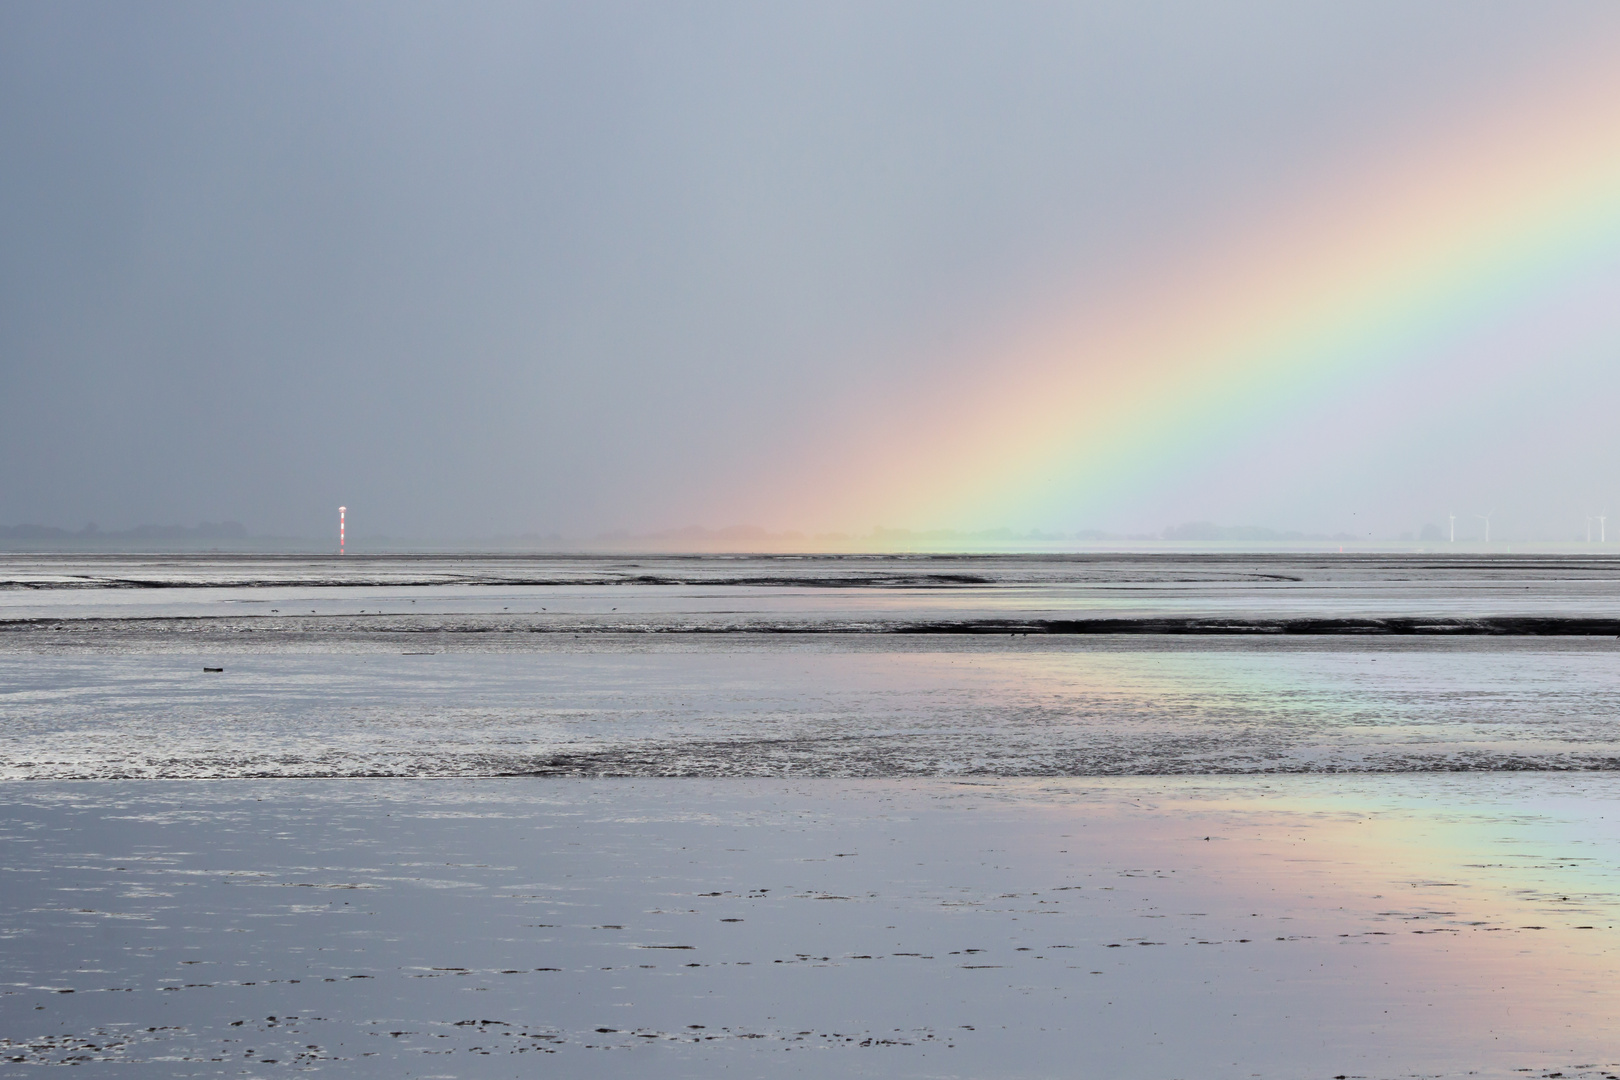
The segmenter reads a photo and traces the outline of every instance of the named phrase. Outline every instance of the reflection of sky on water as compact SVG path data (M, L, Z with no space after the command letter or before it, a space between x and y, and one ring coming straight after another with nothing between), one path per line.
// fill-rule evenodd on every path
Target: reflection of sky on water
M1599 1077L1610 1059L1620 867L1613 774L940 781L307 781L0 785L0 835L15 854L10 932L3 940L8 1031L83 1036L112 1021L159 1027L125 1057L305 1052L357 1076L398 1076L430 1048L442 1073L511 1076L517 1032L541 1032L568 1076L760 1074L800 1068L792 1052L817 1049L802 1065L817 1075L1070 1075L1078 1063L1108 1077L1515 1076L1520 1069ZM875 1057L842 1040L903 1036ZM692 1042L690 1024L723 1038Z
M1611 767L1620 757L1614 705L1620 676L1608 641L1569 638L1507 639L912 638L892 636L479 635L474 649L459 635L308 635L277 640L137 632L0 654L0 776L427 775L558 771L615 775L1045 775L1292 770Z
M1290 940L1314 938L1353 952L1353 960L1325 960L1319 978L1334 985L1347 1014L1374 1004L1384 1030L1406 1026L1404 1066L1449 1075L1474 1052L1486 1057L1583 1053L1583 1063L1612 1061L1611 1018L1619 1011L1620 801L1611 773L1586 777L1541 775L1135 779L1091 781L1085 795L1074 796L1071 782L1016 781L1008 800L1049 827L1085 826L1087 840L1141 876L1175 881L1176 897L1160 896L1159 912L1190 937L1206 940L1225 934ZM1347 1015L1312 1021L1343 1033ZM1384 1011L1395 1002L1409 1011L1403 1016Z
M1048 778L969 782L968 795L1049 821L1109 825L1091 840L1129 850L1135 833L1155 834L1231 880L1306 881L1351 865L1360 876L1345 880L1369 896L1398 898L1402 890L1428 890L1421 895L1471 899L1490 905L1508 920L1537 916L1569 928L1601 915L1615 924L1620 913L1620 792L1611 773L1432 774ZM1322 859L1309 845L1323 845L1334 857ZM1434 891L1461 886L1463 894Z
M5 1051L42 1060L109 1053L140 1062L268 1055L383 1078L417 1069L430 1049L448 1075L511 1075L518 1035L578 1076L766 1074L803 1049L816 1075L1071 1075L1078 1059L1102 1076L1601 1076L1611 1069L1620 886L1620 799L1613 780L1618 765L1616 642L1602 638L1098 637L769 634L521 633L572 616L596 629L1097 613L1599 613L1620 611L1614 584L1566 562L1522 571L1501 563L1404 582L1388 567L1319 569L1308 582L1240 581L1230 562L1214 580L1127 580L1141 565L1090 568L1094 581L1054 581L1050 566L996 564L1004 583L939 589L754 585L289 584L216 588L0 589L0 620L61 620L0 631L0 840L11 853L0 997ZM465 780L501 772L632 776L625 780ZM695 577L759 570L745 559L679 563ZM239 778L370 775L462 777L431 782ZM114 776L234 779L54 784L49 778ZM308 576L312 560L282 560L276 573ZM869 1038L887 1057L842 1057ZM163 574L196 576L196 560L177 560ZM602 572L603 561L582 560L558 572Z

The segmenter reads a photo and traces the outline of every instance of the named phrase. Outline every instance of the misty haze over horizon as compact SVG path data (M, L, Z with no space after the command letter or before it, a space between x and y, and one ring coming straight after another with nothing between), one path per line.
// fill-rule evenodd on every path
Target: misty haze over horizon
M530 533L484 536L396 536L348 531L348 548L352 553L429 551L438 546L484 550L582 552L853 551L924 552L1063 549L1064 545L1152 544L1161 542L1269 545L1297 543L1375 544L1406 543L1476 546L1484 543L1483 527L1458 529L1453 537L1445 526L1430 523L1392 535L1305 532L1249 525L1225 526L1207 522L1186 522L1152 532L1124 534L1084 529L1073 533L1003 528L976 531L887 529L880 527L865 533L825 533L773 532L753 525L710 529L695 526L640 534L621 531L582 536ZM120 545L137 550L267 552L319 551L336 541L331 537L250 533L240 522L202 522L195 526L145 524L126 529L104 530L93 521L78 529L28 524L0 527L0 550L25 552L121 550ZM1590 531L1560 536L1525 535L1492 527L1491 544L1607 544L1605 527L1594 520Z
M1175 414L1096 466L1020 450L964 479L954 505L949 453L980 461L1051 421L1035 411L1054 381L1020 349L1113 319L1174 326L1190 312L1200 267L1244 267L1254 245L1320 206L1350 205L1417 152L1533 107L1550 76L1620 54L1620 6L1176 4L592 5L298 3L261 7L162 2L137 6L10 4L0 17L0 358L0 544L24 525L158 541L334 536L337 505L351 506L350 538L865 536L882 529L927 535L1233 539L1434 537L1456 513L1457 540L1478 539L1490 511L1492 541L1583 539L1587 518L1620 507L1611 416L1620 394L1620 254L1599 230L1577 273L1543 271L1523 315L1485 296L1408 356L1372 340L1342 375L1294 382L1236 372L1210 417ZM1076 355L1104 408L1137 362L1124 353ZM988 497L1034 478L1042 494L1005 506ZM928 504L899 499L915 485L945 492Z

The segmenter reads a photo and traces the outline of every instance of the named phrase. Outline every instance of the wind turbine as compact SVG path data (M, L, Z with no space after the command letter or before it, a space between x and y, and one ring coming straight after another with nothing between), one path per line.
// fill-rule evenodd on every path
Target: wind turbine
M1450 536L1450 542L1455 543L1455 525L1456 515L1448 512Z
M1606 543L1606 514L1596 515L1600 525L1600 543Z
M1487 545L1490 541L1489 535L1490 529L1490 517L1494 514L1494 510L1483 515L1474 515L1485 522L1485 530L1484 541Z

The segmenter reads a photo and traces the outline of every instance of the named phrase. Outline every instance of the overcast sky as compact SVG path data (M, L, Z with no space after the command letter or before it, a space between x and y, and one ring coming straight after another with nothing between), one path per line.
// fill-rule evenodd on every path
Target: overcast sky
M344 502L358 532L431 537L761 524L837 528L850 523L760 520L750 508L782 503L772 484L824 450L823 440L970 361L952 343L977 339L1210 231L1236 213L1284 198L1355 148L1439 121L1605 43L1620 57L1620 5L1605 3L945 4L415 4L6 3L0 20L0 524L127 526L236 519L258 534L322 535ZM1229 495L1225 522L1336 531L1339 505L1306 490ZM1143 529L1206 515L1207 506L1157 504L1124 512L1101 506L1018 527ZM1420 526L1410 477L1388 529ZM1575 485L1601 499L1603 479L1588 462ZM1589 410L1592 386L1562 389Z

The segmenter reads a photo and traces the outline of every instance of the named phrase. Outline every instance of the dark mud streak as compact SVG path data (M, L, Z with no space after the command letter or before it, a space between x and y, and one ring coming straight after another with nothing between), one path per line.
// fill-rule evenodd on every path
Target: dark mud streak
M300 634L325 632L337 628L353 633L477 635L503 633L566 634L727 635L741 634L824 635L1042 635L1065 636L1137 635L1196 636L1427 636L1620 637L1620 618L1552 616L1485 616L1470 618L1385 617L1381 618L1129 618L1050 620L975 619L916 622L865 621L757 620L745 617L729 623L690 624L627 621L622 617L580 622L578 616L501 615L441 616L333 614L314 616L165 616L142 618L44 618L0 619L0 633L38 631L81 633L114 629L180 632L223 630L232 633Z
M70 581L0 581L0 589L39 591L301 588L354 587L377 588L417 588L453 586L501 587L595 587L618 586L744 587L855 588L942 588L998 584L998 578L966 573L856 575L723 577L650 575L530 578L526 577L461 577L448 575L402 580L363 577L325 578L136 579L98 578ZM1300 580L1259 574L1263 580Z
M1255 619L1233 618L1163 618L1067 620L979 620L895 625L884 632L919 634L992 634L1007 633L1077 635L1125 634L1190 635L1448 635L1541 636L1620 636L1620 619L1549 616L1488 616L1473 618L1420 618L1416 617Z
M1141 761L1139 755L1072 755L1070 761L1045 764L974 764L896 761L854 754L838 759L809 760L806 754L789 751L760 753L754 748L682 746L561 754L528 765L482 774L493 777L600 779L642 778L959 779L1160 776L1214 776L1613 772L1620 769L1620 757L1596 755L1551 759L1526 756L1423 757L1411 755L1358 762L1242 761L1227 764L1198 760Z

